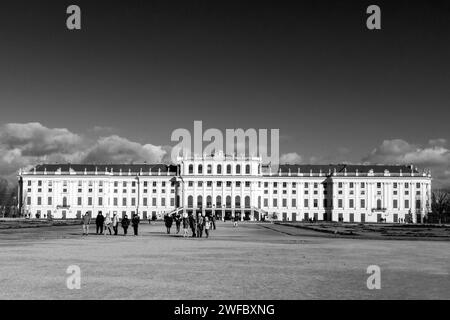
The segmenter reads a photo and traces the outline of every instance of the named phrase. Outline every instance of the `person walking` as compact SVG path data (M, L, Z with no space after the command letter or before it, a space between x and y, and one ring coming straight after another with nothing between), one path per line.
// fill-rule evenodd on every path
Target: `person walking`
M196 237L196 222L194 214L190 214L189 217L189 223L192 233L192 237Z
M205 217L205 224L204 222L205 228L205 233L207 239L209 236L209 231L211 227L211 222L208 217Z
M99 230L101 235L102 233L103 235L104 218L103 214L102 216L102 211L99 211L97 216L96 219L96 234L99 234Z
M167 234L170 234L170 230L173 222L172 216L167 214L166 214L164 218L165 219L165 223Z
M181 218L179 214L177 213L175 216L176 230L176 234L178 234L180 232Z
M124 233L124 236L128 235L127 234L127 230L130 224L130 220L128 218L126 214L125 214L121 222Z
M203 234L204 220L203 216L201 214L198 216L197 225L197 237L199 237L201 238Z
M119 219L117 215L117 213L113 213L112 224L113 229L114 231L114 235L117 235L118 233Z
M112 229L111 231L112 224L112 220L110 216L110 215L109 211L106 215L104 223L105 228L104 231L105 236L107 233L108 230L109 232L109 234L112 235Z
M140 218L138 214L134 214L133 218L132 219L132 224L134 232L134 236L137 236L138 234L138 226L140 222Z
M84 216L82 217L83 229L83 235L88 235L89 233L89 226L91 219L89 212L86 212Z
M212 230L216 230L216 226L215 222L216 218L214 212L211 216L210 223L211 221L211 228Z
M182 220L183 226L183 237L187 237L188 236L189 220L187 216L183 216Z

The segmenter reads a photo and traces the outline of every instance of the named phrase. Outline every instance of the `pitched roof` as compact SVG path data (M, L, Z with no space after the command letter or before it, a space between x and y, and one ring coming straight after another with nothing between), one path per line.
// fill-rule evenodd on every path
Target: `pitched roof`
M167 171L176 173L178 167L174 165L158 164L42 164L36 166L29 171L31 171L42 172L46 171L49 172L55 172L59 170L63 173L67 173L71 170L78 172L96 172L94 171L103 172L108 171L109 173L112 169L116 173L121 171L125 173L129 172L134 173L138 173L141 171L145 173L150 171L154 173L157 172L167 173Z
M375 173L384 173L386 169L391 173L400 173L400 171L403 173L411 173L411 166L407 165L362 165L340 164L318 165L312 165L308 164L300 165L293 165L285 164L279 166L279 170L283 173L288 173L290 168L291 173L295 173L299 171L302 173L310 173L308 172L319 173L320 171L324 174L333 173L336 169L336 173L345 172L343 171L349 172L368 173L371 169ZM419 173L418 169L414 167L413 172L415 173Z

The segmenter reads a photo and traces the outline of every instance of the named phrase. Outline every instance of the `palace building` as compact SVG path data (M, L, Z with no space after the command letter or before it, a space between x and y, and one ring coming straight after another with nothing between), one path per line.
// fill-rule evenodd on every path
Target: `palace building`
M369 222L409 222L420 223L430 210L431 198L431 173L421 172L412 166L398 165L281 165L276 169L262 163L261 158L229 156L219 153L211 156L179 158L177 165L153 164L40 164L29 170L19 172L19 209L22 214L28 214L32 217L79 218L88 211L95 217L98 212L130 216L136 212L144 219L161 219L164 214L177 212L214 214L220 219L229 219L237 215L243 220L273 219L283 221L300 221L312 219L316 221Z

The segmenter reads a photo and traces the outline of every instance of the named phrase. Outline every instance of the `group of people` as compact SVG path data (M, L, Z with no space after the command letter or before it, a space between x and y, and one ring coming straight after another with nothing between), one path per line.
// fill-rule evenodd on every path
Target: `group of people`
M167 232L167 234L170 234L173 223L175 222L176 230L176 234L180 234L181 224L183 227L183 237L189 237L189 229L191 229L191 237L203 237L203 230L207 239L210 234L210 230L216 230L215 216L213 215L191 214L184 213L183 215L177 214L167 214L164 216L164 220Z
M134 237L138 235L138 227L140 222L140 218L138 214L134 214L131 220L131 222L126 213L120 222L116 212L111 219L109 212L105 215L107 216L103 216L102 211L99 211L97 216L95 220L96 226L96 234L101 234L106 235L108 231L110 236L114 231L114 235L118 235L119 223L122 227L123 231L123 235L126 236L128 231L128 226L132 225L134 233ZM83 229L83 235L89 235L89 227L91 220L90 213L86 212L82 219Z

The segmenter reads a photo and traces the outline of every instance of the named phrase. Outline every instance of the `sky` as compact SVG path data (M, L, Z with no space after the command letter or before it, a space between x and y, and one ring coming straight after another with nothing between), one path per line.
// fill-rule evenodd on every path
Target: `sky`
M171 134L177 127L193 131L193 120L201 120L204 128L279 129L281 161L292 163L413 163L421 169L431 169L435 186L450 187L450 132L448 128L450 93L450 4L443 1L263 1L236 0L182 1L19 1L2 1L0 11L0 176L11 177L22 167L53 161L92 162L168 161L169 150L177 143L170 140ZM81 30L66 29L66 7L76 3L81 9ZM368 30L366 7L376 3L381 9L381 30Z

